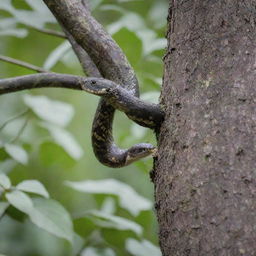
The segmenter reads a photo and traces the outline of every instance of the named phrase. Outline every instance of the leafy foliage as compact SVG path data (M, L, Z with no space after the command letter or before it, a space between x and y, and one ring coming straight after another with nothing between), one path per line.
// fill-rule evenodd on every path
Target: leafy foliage
M129 186L124 183L111 179L104 180L96 181L90 180L78 182L66 182L66 184L76 190L87 193L98 194L116 195L118 197L120 206L130 212L131 215L137 216L141 211L146 210L150 210L152 207L152 203L148 200L142 197L138 194Z
M101 166L94 158L90 144L90 127L97 102L96 97L76 92L53 89L45 90L41 89L34 91L2 96L0 104L0 253L8 255L34 255L125 256L132 255L141 256L148 255L161 256L160 251L156 245L157 241L156 221L152 208L152 187L147 176L153 162L149 159L143 160L125 168L119 172ZM164 36L167 1L139 0L89 0L92 12L123 49L135 70L140 82L141 97L146 100L157 102L162 78L162 58L166 41ZM83 75L81 69L67 41L61 38L55 38L37 31L41 29L59 30L56 21L41 0L0 0L0 49L6 55L25 60L51 71ZM152 132L128 121L126 117L118 113L114 128L116 141L124 148L140 141L154 142ZM0 62L0 78L29 74L28 70ZM13 240L13 234L17 234L18 239Z

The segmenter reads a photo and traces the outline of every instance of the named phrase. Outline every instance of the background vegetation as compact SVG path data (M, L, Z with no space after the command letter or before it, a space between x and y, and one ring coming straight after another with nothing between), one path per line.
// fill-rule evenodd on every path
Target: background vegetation
M124 168L115 170L101 165L93 155L90 138L91 125L98 101L97 97L82 92L60 89L39 89L1 96L0 107L0 254L11 256L53 255L110 256L119 255L154 256L161 255L157 245L157 225L153 209L153 186L149 178L152 160L146 159ZM150 101L157 101L162 79L162 58L166 42L164 38L167 10L167 0L160 1L148 0L92 0L91 5L94 15L113 36L126 54L137 74L140 82L141 97ZM83 75L81 68L68 43L62 38L48 35L38 31L44 28L59 30L55 20L40 0L1 0L0 5L0 54L23 60L55 72ZM114 128L116 142L123 148L139 142L149 142L155 144L155 139L153 133L132 123L123 114L117 113ZM0 61L0 78L4 78L35 73L27 69Z

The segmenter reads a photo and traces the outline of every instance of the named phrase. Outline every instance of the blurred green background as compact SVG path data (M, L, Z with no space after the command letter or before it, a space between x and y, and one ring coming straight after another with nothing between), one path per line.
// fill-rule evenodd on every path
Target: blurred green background
M90 136L92 120L97 106L98 98L83 92L61 89L38 89L31 91L25 91L1 96L0 108L0 255L12 256L71 255L92 256L161 255L158 247L156 218L153 208L153 185L150 180L149 173L152 168L152 159L144 159L122 169L112 169L100 164L93 155ZM141 98L157 103L159 97L163 70L162 58L166 44L165 30L168 5L167 0L91 0L92 13L114 38L126 54L137 74L140 84ZM54 72L83 75L81 68L68 43L63 39L40 32L44 28L55 30L60 30L54 19L40 0L0 0L0 54L28 62ZM117 144L124 148L140 142L156 143L154 135L150 130L142 128L133 123L123 114L118 112L115 117L114 128L114 136ZM0 60L0 79L35 73L35 72ZM33 203L33 212L27 210L29 202ZM51 199L43 198L47 196L42 185L48 192ZM27 180L36 180L41 183L31 181L18 185ZM82 182L86 183L69 183L65 181Z

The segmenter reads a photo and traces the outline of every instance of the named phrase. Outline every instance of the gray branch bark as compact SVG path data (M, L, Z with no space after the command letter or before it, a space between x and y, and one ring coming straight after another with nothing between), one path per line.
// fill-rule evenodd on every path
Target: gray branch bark
M69 33L67 29L62 25L62 28L67 38L71 44L74 51L83 69L85 75L93 77L101 77L101 75L97 67L88 54L76 41L73 36ZM89 5L87 0L82 0L84 1L81 1L84 7L84 10L86 10L86 12L89 12Z
M89 55L99 70L103 77L125 86L137 95L138 95L138 83L134 72L124 54L120 48L112 38L108 35L100 24L91 16L89 12L79 0L65 0L61 1L57 0L44 0L44 1L56 18L69 32L75 40Z

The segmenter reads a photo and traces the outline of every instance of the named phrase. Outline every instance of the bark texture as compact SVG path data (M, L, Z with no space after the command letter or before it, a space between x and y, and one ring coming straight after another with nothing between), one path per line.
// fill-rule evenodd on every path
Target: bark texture
M171 0L168 20L169 26L167 35L169 43L165 60L165 69L164 84L161 101L166 111L166 118L159 135L159 156L155 164L153 179L155 184L156 204L156 209L160 226L160 244L164 256L186 255L195 256L202 255L206 256L237 255L256 256L256 99L256 0L226 0Z

